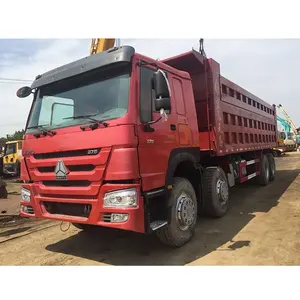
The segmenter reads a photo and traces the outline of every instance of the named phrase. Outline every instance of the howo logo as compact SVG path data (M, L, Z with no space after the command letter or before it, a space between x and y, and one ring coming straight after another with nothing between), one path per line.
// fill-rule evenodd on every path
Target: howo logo
M56 178L56 180L67 180L67 176L69 173L69 172L66 167L63 161L61 160L57 162L55 170Z

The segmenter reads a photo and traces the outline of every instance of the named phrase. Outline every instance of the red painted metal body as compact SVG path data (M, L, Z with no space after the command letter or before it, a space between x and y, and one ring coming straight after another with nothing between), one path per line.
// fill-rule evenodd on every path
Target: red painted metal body
M193 51L182 55L159 62L135 53L132 62L132 71L130 87L128 112L124 117L109 121L109 126L92 131L83 131L77 126L58 129L55 136L43 136L38 139L31 134L25 134L23 146L23 159L21 165L21 180L30 181L22 186L31 191L31 203L21 201L21 206L32 206L34 213L27 213L22 211L21 215L27 217L35 217L120 228L145 233L145 210L143 193L160 188L165 186L170 154L174 149L185 148L197 148L201 151L210 151L212 155L218 156L261 149L267 149L276 146L276 109L221 76L219 64L211 59L207 60L197 52ZM160 68L167 71L171 90L171 105L172 109L167 122L158 122L152 125L154 132L146 132L140 120L140 68L137 63L139 59L157 63ZM138 206L134 208L103 208L104 194L109 191L115 191L136 187L138 194ZM85 217L48 211L48 203L55 203L77 205L90 205L91 209L89 215ZM70 172L65 184L57 184L54 171L57 161L62 158ZM111 213L127 213L129 217L127 221L122 223L105 222L106 215ZM90 156L79 154L86 149L101 149L98 154ZM176 131L170 131L170 124L176 124ZM159 112L153 112L153 120L159 117ZM156 143L148 142L152 140Z
M33 184L24 184L23 187L31 191L32 198L31 205L34 211L34 215L22 212L22 216L44 218L106 226L104 219L107 213L120 212L120 208L103 208L103 195L107 192L133 187L140 191L137 157L137 138L134 133L134 126L111 126L103 130L84 132L74 127L61 129L54 139L48 136L37 139L27 134L24 143L25 147L23 151L29 149L38 155L25 155L25 160L22 161L21 176L22 180L32 180ZM51 214L46 210L45 203L62 203L91 204L91 211L89 217L72 216L56 214ZM76 151L84 149L95 149L101 148L100 154L88 156L71 156L64 157L64 163L70 171L68 178L69 185L59 185L56 181L54 170L57 160L69 151ZM129 219L126 223L116 224L110 223L109 226L140 232L144 232L143 199L139 193L139 203L137 208L130 208L125 210L129 215ZM116 180L122 181L130 178L134 180L128 184L111 184L105 182ZM82 171L88 166L93 166L90 170ZM21 205L29 204L22 201ZM49 153L54 154L52 159ZM72 182L77 183L72 186ZM114 145L109 147L106 145Z
M240 183L243 183L247 181L260 174L261 173L260 168L260 159L253 159L255 160L245 161L240 162L239 167L239 177ZM251 174L244 176L243 175L243 169L245 169L250 165L255 165L255 172L254 172Z
M181 55L164 60L165 63L181 70L186 71L191 75L195 100L200 139L200 150L211 150L214 155L221 156L234 153L265 149L269 149L277 145L277 136L276 105L272 106L220 75L220 65L212 59L206 59L196 51L192 51Z

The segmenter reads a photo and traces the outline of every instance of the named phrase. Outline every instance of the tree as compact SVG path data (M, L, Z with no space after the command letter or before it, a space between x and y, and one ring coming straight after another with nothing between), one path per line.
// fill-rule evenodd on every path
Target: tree
M22 130L15 131L12 135L7 134L6 137L1 137L0 140L0 153L2 149L2 148L5 144L7 141L22 140L25 133L25 130L22 129Z

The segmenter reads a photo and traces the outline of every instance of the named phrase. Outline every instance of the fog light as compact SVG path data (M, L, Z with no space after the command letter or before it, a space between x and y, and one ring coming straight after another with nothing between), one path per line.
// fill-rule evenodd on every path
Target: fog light
M24 213L28 213L28 209L27 206L25 206L21 205L21 209Z
M128 214L118 214L115 213L111 214L111 222L114 223L126 222L128 219Z
M21 191L21 201L28 202L30 202L31 195L29 190L28 190L24 188L22 188Z

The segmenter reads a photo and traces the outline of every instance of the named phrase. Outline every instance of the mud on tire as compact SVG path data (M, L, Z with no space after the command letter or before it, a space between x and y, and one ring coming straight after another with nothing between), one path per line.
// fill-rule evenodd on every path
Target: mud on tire
M162 228L157 231L157 235L161 242L166 245L173 247L179 247L186 243L193 237L196 223L197 219L197 200L195 191L191 183L187 179L179 177L175 177L174 180L173 188L170 193L168 201L170 208L170 219L169 224Z

